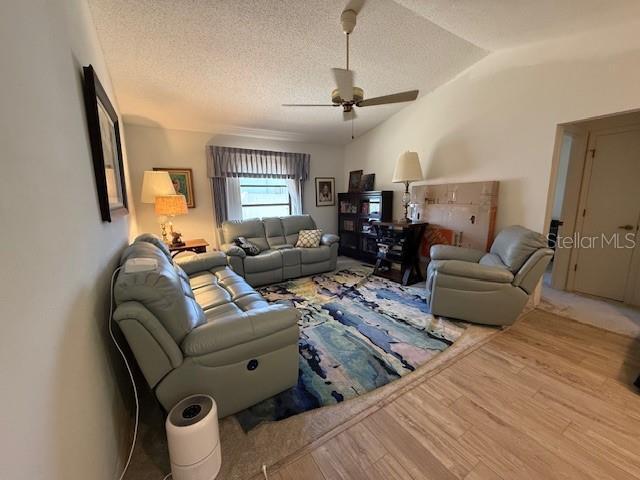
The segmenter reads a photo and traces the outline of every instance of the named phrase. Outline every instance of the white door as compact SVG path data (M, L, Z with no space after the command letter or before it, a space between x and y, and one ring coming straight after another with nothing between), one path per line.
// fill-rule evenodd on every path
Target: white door
M574 286L576 291L621 301L625 300L625 295L634 249L625 247L632 247L636 239L640 214L640 128L594 133L590 138L588 150L587 177L584 182L587 187L582 204L582 226L579 230L581 243L578 247ZM615 242L607 244L611 239Z

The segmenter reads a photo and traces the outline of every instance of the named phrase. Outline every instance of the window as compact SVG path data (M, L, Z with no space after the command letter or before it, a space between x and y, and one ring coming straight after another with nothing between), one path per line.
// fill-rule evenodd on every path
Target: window
M240 178L240 185L242 209L242 219L261 217L283 216L291 214L291 203L287 183L285 179L260 178Z

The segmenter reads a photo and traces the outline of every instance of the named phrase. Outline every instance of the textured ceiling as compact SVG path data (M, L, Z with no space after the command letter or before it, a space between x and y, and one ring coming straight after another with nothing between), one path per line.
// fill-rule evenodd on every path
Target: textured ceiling
M156 124L170 128L211 131L221 125L289 132L301 140L328 143L345 143L350 140L350 124L344 122L339 108L283 108L280 103L330 103L330 93L334 86L330 67L345 67L345 38L338 20L347 0L285 0L281 1L253 0L181 1L169 0L90 0L93 16L106 57L121 112L129 122ZM358 24L351 38L350 66L356 73L355 84L364 89L366 98L417 88L423 94L446 81L488 53L391 0L367 0L358 17ZM356 135L370 129L407 104L376 106L359 109L355 127Z
M179 129L244 133L342 145L350 140L351 130L338 108L283 108L280 103L329 103L333 82L330 67L345 67L345 40L338 19L348 0L89 0L120 108L126 121ZM351 37L351 67L356 73L355 84L364 89L366 98L417 88L424 95L496 49L588 29L638 14L639 0L352 0L351 5L362 6L356 28ZM359 108L354 132L360 135L389 117L407 104Z
M604 26L623 22L640 17L640 1L636 0L394 0L406 7L468 41L490 51L542 40L565 36L574 32L585 31Z

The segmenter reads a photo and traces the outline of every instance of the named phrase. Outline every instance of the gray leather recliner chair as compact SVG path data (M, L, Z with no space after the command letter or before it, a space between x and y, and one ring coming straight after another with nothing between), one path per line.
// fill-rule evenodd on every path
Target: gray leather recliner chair
M291 216L223 222L220 234L222 241L221 250L227 255L229 264L235 272L243 276L253 287L280 282L284 280L335 270L337 263L339 236L326 233L322 235L320 246L316 248L296 248L299 230L316 230L316 225L311 215L293 215ZM233 242L241 235L260 249L259 255L249 256Z
M145 233L123 252L120 264L124 266L127 260L147 258L157 261L157 268L143 272L129 272L124 268L119 272L114 288L114 295L117 307L113 316L124 335L148 383L165 409L170 410L178 401L192 394L208 394L216 400L220 418L232 414L291 387L297 383L299 367L298 348L299 330L298 326L299 312L293 307L277 304L270 305L247 282L228 267L226 256L221 252L210 252L172 260L169 251L159 238Z
M476 323L494 325L509 325L514 323L543 274L554 253L547 246L547 241L543 235L520 226L512 226L506 228L498 234L493 243L489 253L477 250L443 245L434 245L430 250L431 261L427 269L427 301L433 314Z

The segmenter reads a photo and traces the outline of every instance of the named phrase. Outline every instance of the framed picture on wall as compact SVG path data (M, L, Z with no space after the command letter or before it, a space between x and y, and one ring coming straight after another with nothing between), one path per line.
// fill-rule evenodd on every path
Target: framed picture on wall
M177 194L185 195L185 197L188 208L193 208L196 206L193 186L192 169L188 168L166 168L159 167L152 169L155 171L167 171L172 181Z
M363 172L363 170L358 170L356 171L352 171L349 173L349 177L348 192L359 192L361 188L361 183Z
M94 68L90 65L83 68L84 80L83 89L86 113L99 205L103 221L111 222L113 215L128 214L127 199L118 116L96 74Z
M361 183L361 191L365 192L368 191L372 191L374 190L375 178L375 174L367 174L362 176Z
M335 206L336 202L335 195L335 177L315 177L316 201L316 206Z

